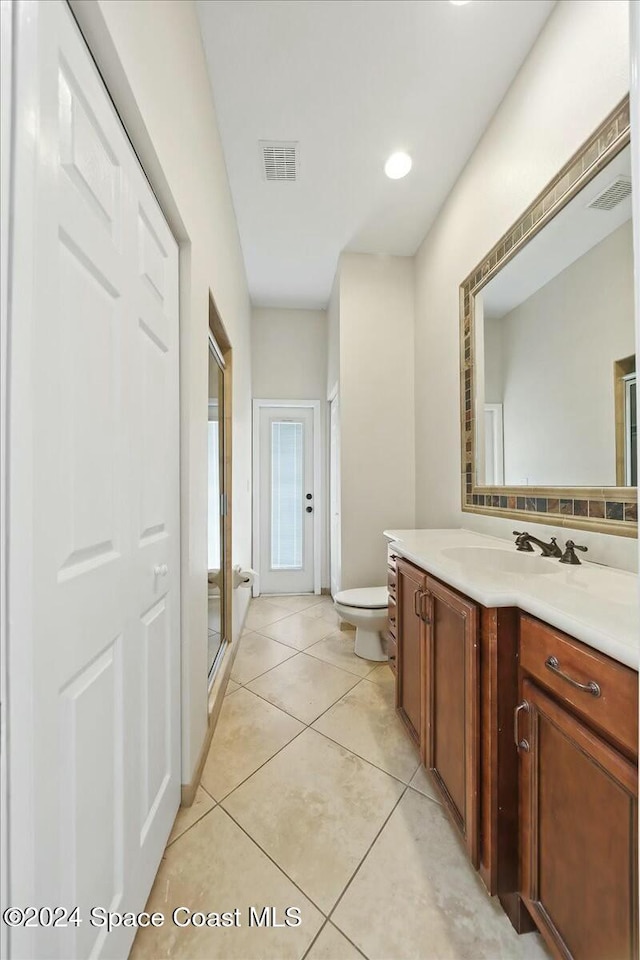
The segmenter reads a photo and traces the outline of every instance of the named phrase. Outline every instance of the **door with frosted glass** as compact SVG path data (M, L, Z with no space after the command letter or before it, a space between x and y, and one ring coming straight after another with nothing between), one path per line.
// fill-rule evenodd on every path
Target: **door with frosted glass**
M264 594L314 592L314 513L316 509L314 488L313 449L314 412L312 408L279 407L260 407L259 439L260 491L259 514L260 547L259 556L260 592Z

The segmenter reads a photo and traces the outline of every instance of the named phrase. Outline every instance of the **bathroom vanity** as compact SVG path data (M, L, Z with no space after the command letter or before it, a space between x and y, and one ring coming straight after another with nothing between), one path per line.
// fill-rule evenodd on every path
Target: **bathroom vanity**
M512 923L521 933L537 927L555 957L592 960L634 958L638 955L638 666L640 635L637 576L588 563L573 567L530 553L518 553L512 543L462 530L388 531L389 660L396 673L397 708L470 858L491 895L497 895Z

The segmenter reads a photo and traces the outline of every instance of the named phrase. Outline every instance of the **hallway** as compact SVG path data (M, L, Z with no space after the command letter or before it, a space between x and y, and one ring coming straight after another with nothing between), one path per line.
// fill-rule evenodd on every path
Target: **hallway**
M255 599L251 604L226 697L194 805L179 813L146 909L165 913L165 926L140 930L131 955L133 960L154 960L160 956L228 960L358 960L436 960L543 960L547 955L537 934L518 937L497 904L489 900L438 803L394 708L394 683L388 666L358 659L353 653L353 632L340 630L330 597L303 596ZM177 917L184 924L189 912L239 911L236 927L176 926L170 916L176 907L186 907ZM250 926L250 906L260 915L264 907L275 907L278 927ZM300 909L301 925L284 926L286 908Z

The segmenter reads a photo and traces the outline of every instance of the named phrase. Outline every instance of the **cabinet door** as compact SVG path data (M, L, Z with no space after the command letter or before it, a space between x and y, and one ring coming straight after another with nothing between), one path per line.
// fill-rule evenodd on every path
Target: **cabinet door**
M429 623L426 640L425 689L425 762L442 794L444 802L463 837L472 863L477 867L479 860L479 682L479 655L477 606L472 602L464 599L437 581L427 577L427 615Z
M520 819L522 897L555 956L580 960L629 960L638 956L637 885L637 768L589 729L581 720L542 693L536 685L525 679L517 735L520 739L521 775Z
M398 711L414 741L421 749L421 733L423 729L422 714L422 682L424 667L424 649L425 627L422 610L426 586L426 574L400 558L397 563L396 591L397 599L397 679L396 694Z

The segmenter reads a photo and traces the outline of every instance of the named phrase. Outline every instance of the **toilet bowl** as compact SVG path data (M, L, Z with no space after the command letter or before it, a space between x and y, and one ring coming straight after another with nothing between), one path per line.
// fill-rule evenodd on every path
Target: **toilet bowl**
M366 659L376 661L384 661L388 659L381 631L386 628L388 612L388 594L386 586L346 590L338 592L334 598L334 607L340 618L356 627L354 654Z

